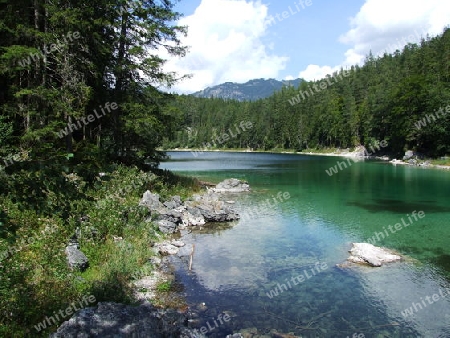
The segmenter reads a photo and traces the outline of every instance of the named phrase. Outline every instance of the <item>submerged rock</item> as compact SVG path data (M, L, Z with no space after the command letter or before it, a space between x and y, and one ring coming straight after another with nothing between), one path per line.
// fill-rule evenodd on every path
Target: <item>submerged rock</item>
M398 261L402 259L402 257L391 250L385 248L377 247L371 244L367 243L352 243L352 247L350 251L351 256L347 260L354 263L365 264L375 267L379 267L386 263Z

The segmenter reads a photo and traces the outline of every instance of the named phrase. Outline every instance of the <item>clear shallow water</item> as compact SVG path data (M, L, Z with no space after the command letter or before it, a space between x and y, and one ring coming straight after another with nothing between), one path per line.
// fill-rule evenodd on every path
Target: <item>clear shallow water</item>
M375 161L354 163L331 177L324 171L344 159L333 157L246 153L203 153L196 157L188 152L170 152L171 160L160 167L215 182L231 177L247 180L253 189L251 193L233 196L237 208L244 217L240 221L227 226L208 228L185 235L186 255L190 252L191 244L195 244L193 271L187 271L188 261L187 256L175 262L179 278L184 285L188 301L194 308L204 301L206 308L199 307L200 321L191 324L196 328L209 323L214 329L207 332L210 337L225 337L229 332L247 328L256 328L260 334L275 329L280 332L292 332L301 337L350 337L355 333L362 333L367 337L450 337L450 295L446 296L446 288L450 288L450 230L448 221L450 214L450 172L393 165ZM394 233L390 232L374 244L392 248L409 257L405 262L375 269L361 268L343 269L335 266L345 261L352 242L365 242L375 234L404 219L409 224L408 217L415 210L425 212L425 217ZM290 198L269 206L263 202L276 196L280 192L289 192ZM232 316L230 321L215 326L213 320L224 311ZM422 309L417 304L412 314L405 318L401 312L420 302ZM304 281L294 285L292 277L304 276ZM438 301L426 302L433 294L439 295ZM327 264L325 269L317 269L318 264ZM269 293L278 287L278 295ZM315 275L310 271L316 267Z

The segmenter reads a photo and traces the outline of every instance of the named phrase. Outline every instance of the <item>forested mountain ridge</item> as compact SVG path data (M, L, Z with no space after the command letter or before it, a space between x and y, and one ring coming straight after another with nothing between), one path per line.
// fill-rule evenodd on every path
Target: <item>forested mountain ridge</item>
M369 146L384 140L388 145L383 151L396 155L411 149L432 157L442 156L450 153L450 39L450 29L446 29L440 36L422 40L420 44L407 44L402 51L376 57L368 55L363 65L340 71L325 79L313 82L303 82L297 87L284 87L270 97L252 102L241 102L216 98L206 99L183 95L177 97L174 103L182 113L176 133L164 141L167 148L184 148L201 147L242 121L251 121L253 129L221 142L219 148L249 148L257 150L285 149L301 151L306 148Z
M252 101L268 97L274 94L274 92L281 90L282 87L287 86L291 86L298 87L303 80L301 79L279 81L275 79L259 79L254 79L244 83L227 82L222 84L211 87L207 87L206 89L191 94L196 97L209 98L233 99L239 101Z

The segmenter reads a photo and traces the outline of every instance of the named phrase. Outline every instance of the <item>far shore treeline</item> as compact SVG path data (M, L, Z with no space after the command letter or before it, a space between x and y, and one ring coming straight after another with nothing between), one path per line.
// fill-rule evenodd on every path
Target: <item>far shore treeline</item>
M423 39L420 44L410 44L392 54L385 54L381 57L367 56L364 65L351 67L316 82L302 82L299 88L287 87L267 98L252 102L241 102L216 98L198 98L188 95L177 96L175 104L182 114L178 131L164 141L166 149L181 148L200 148L216 135L220 135L242 121L252 121L253 129L221 144L219 148L250 148L254 150L292 150L301 151L307 148L351 148L358 145L369 146L378 140L386 140L389 145L384 151L395 156L402 155L405 150L414 150L425 156L434 157L450 154L450 29L446 29L440 36Z

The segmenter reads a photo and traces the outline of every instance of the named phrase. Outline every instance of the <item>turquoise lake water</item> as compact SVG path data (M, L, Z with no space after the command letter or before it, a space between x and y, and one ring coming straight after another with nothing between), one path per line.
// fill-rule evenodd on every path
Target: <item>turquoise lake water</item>
M194 328L209 324L207 336L222 337L247 328L264 335L273 330L284 333L291 332L300 337L352 337L355 333L370 337L450 337L450 171L393 165L385 162L364 160L356 163L337 157L282 154L205 152L196 157L189 152L169 152L171 160L161 164L162 168L216 183L231 177L247 180L252 188L252 192L231 196L242 219L227 225L211 225L184 235L187 252L195 244L192 272L188 270L188 255L175 262L176 271L189 303L201 316L191 324ZM376 245L394 249L406 257L404 261L377 268L354 267L344 268L336 266L346 261L352 242L366 242L373 237ZM330 176L325 171L338 162L345 162L347 167ZM394 233L387 228L403 221L409 225ZM222 323L216 320L220 313L229 315L231 319ZM423 211L425 216L413 218L413 211ZM385 236L372 237L384 230Z

